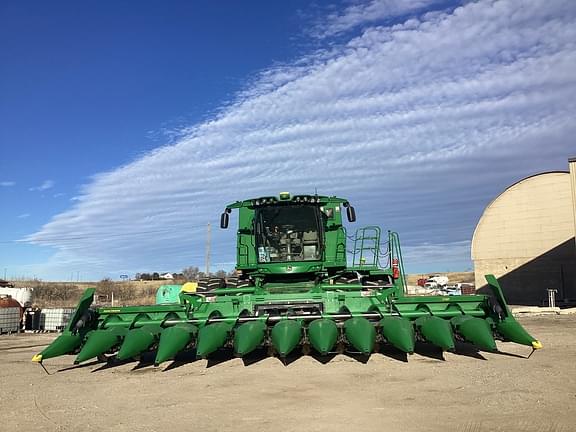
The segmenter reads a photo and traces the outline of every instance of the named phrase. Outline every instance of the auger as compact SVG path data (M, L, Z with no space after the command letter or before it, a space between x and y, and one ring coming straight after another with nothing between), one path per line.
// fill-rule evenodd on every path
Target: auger
M457 296L407 296L399 236L390 230L383 242L380 227L372 226L357 229L354 236L348 236L341 214L345 212L349 223L356 220L355 210L345 198L312 195L291 195L285 192L278 195L235 202L226 207L220 221L221 228L228 228L231 210L238 209L237 254L236 277L200 279L197 291L183 289L167 303L144 306L109 307L91 308L95 289L86 289L66 330L49 346L32 359L37 362L67 354L76 354L75 364L95 358L124 360L135 358L148 351L155 352L155 365L172 360L182 351L193 351L198 358L206 358L222 348L231 348L236 356L243 357L262 347L283 359L299 348L311 349L322 355L347 351L369 356L382 344L387 344L404 353L413 354L417 340L431 344L444 351L455 351L457 341L466 342L484 351L498 351L495 338L541 349L540 342L528 334L511 314L496 278L486 275L489 293Z

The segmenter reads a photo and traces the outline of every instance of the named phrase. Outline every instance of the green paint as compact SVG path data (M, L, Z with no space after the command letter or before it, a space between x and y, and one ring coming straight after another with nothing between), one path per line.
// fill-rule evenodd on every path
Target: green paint
M73 335L69 333L65 333L61 335L46 348L40 353L43 360L63 355L68 354L72 352L78 347L79 347L82 341L82 337L79 335Z
M388 342L398 349L402 351L410 354L414 352L415 340L415 336L413 324L410 320L399 317L384 317L380 322L380 326L384 337Z
M178 353L186 348L198 332L198 328L193 325L185 323L181 323L163 330L160 336L157 353L154 364L157 366L165 361L172 360Z
M197 353L197 357L204 358L223 347L229 335L230 329L230 325L223 323L216 323L212 324L209 324L201 328L198 334Z
M300 321L296 320L285 320L277 323L271 330L271 338L273 346L281 357L285 357L296 348L300 341L302 332L302 325Z
M121 339L121 332L112 330L96 330L96 331L89 333L85 343L76 358L74 363L77 364L96 357L107 352L120 343Z
M532 346L536 339L532 337L511 315L496 325L497 330L506 340L523 345Z
M168 304L179 303L179 296L182 286L183 285L166 284L168 285L162 285L157 289L156 294L156 304Z
M266 330L266 324L261 321L251 321L240 325L235 331L234 336L234 350L237 356L242 356L248 354L261 345L264 339Z
M453 351L455 347L452 328L449 321L443 319L435 316L424 316L415 320L415 325L425 340L439 347L445 351Z
M137 356L148 349L156 340L159 332L149 328L138 328L128 331L123 341L116 358L119 360L125 360Z
M473 344L486 351L496 351L497 349L490 326L484 319L462 315L452 318L451 320L454 330L458 333L468 342Z
M368 355L373 351L376 337L376 331L374 326L368 319L361 317L355 317L345 321L344 326L345 334L350 344L363 354Z
M315 350L324 355L332 351L337 341L338 335L338 328L335 322L332 320L324 318L325 319L317 319L311 322L308 327L308 335L310 343Z

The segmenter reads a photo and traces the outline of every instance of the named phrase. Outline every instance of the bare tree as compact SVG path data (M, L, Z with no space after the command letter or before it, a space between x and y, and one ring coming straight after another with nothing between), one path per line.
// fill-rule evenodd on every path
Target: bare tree
M195 266L191 266L183 269L182 272L183 275L186 280L195 280L198 278L199 274L199 268Z
M111 294L114 290L114 282L109 278L105 278L100 281L96 284L97 292L99 295L103 295L110 296Z

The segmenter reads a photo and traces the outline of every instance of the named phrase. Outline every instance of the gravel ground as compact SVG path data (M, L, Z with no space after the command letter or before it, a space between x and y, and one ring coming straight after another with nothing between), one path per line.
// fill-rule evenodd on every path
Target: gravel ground
M366 363L345 355L335 356L325 364L310 356L296 356L285 365L275 358L256 356L245 364L242 360L223 356L209 362L203 360L177 363L159 368L134 362L109 367L96 362L74 367L72 355L45 361L50 376L38 365L29 361L32 356L53 339L54 334L0 336L0 431L162 431L173 430L218 431L386 431L576 431L576 315L521 318L522 324L544 343L544 349L536 352L527 360L530 348L502 342L498 347L506 354L478 353L463 345L460 354L445 353L443 360L438 352L424 345L407 360L393 351L373 355Z

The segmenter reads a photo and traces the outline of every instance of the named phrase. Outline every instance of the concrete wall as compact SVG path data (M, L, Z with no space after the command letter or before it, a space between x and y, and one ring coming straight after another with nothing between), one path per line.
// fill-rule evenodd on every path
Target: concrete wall
M558 298L576 298L576 247L574 240L576 229L575 215L576 209L575 191L576 183L572 186L571 177L576 181L576 168L573 173L563 172L555 172L545 173L527 178L509 187L486 208L475 230L472 242L472 258L474 262L476 286L481 287L485 285L484 275L490 273L495 274L500 280L508 300L511 304L540 304L547 296L546 289L551 288L559 290Z

